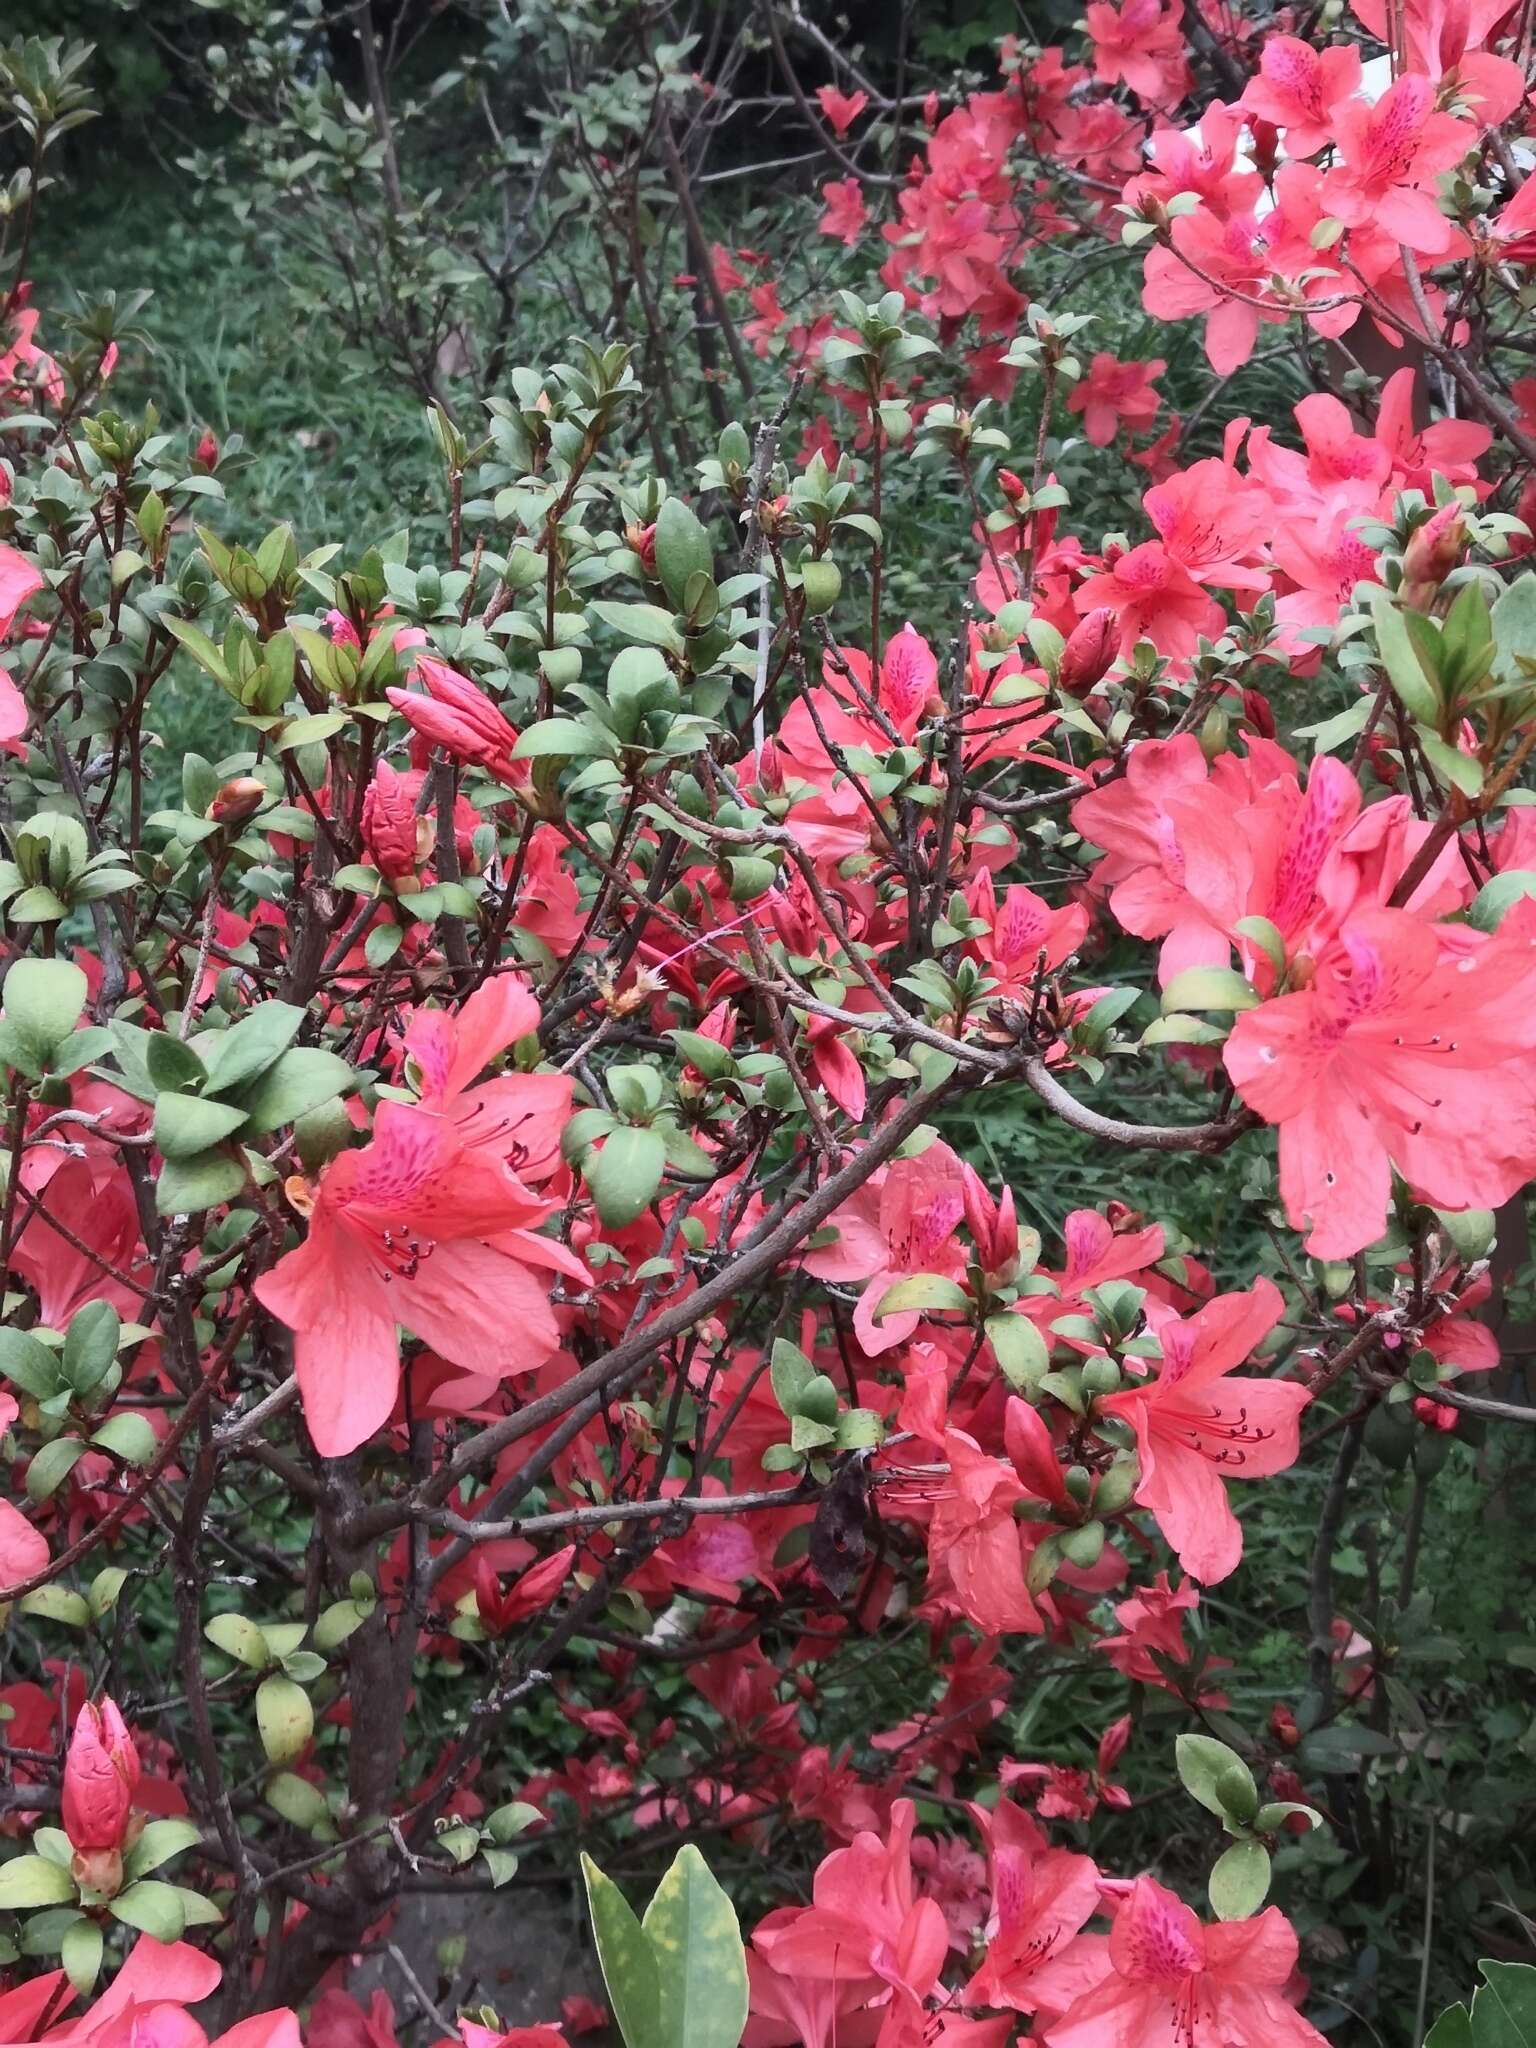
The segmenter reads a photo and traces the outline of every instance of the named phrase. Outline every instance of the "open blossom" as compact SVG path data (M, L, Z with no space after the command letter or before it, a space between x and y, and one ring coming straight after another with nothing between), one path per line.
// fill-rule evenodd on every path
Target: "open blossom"
M1326 202L1334 217L1353 227L1370 224L1408 248L1429 256L1443 255L1452 247L1455 230L1434 202L1435 177L1454 166L1476 141L1473 128L1435 110L1435 84L1421 73L1401 76L1374 107L1353 99L1339 108L1334 121L1340 162L1326 174L1323 187Z
M869 104L869 94L861 89L849 95L835 86L827 85L818 89L816 99L839 140L847 135L853 123Z
M1085 437L1096 446L1109 446L1122 426L1133 433L1150 427L1161 402L1153 386L1167 366L1163 360L1121 362L1111 353L1100 351L1091 358L1086 375L1072 388L1067 401L1069 410L1083 414Z
M1333 139L1333 123L1341 105L1357 92L1363 67L1359 51L1352 43L1318 48L1293 36L1273 35L1265 38L1258 71L1245 85L1241 105L1251 113L1284 131L1286 152L1293 159L1313 156Z
M1529 912L1514 911L1492 937L1461 927L1433 927L1404 909L1361 910L1319 954L1309 983L1241 1015L1225 1048L1225 1065L1242 1099L1279 1130L1280 1191L1291 1223L1308 1231L1307 1248L1320 1258L1347 1258L1385 1230L1394 1167L1425 1200L1449 1209L1496 1207L1515 1193L1536 1167L1536 956Z
M819 232L837 238L848 248L857 242L868 218L862 187L856 178L848 178L838 181L830 181L822 187L822 197L827 207L818 224Z
M1185 1322L1172 1315L1153 1321L1164 1354L1155 1376L1102 1400L1102 1410L1127 1422L1135 1433L1140 1474L1135 1500L1149 1509L1189 1575L1209 1585L1229 1575L1242 1555L1242 1531L1227 1499L1225 1479L1270 1476L1293 1465L1299 1452L1298 1417L1311 1396L1295 1381L1232 1375L1283 1314L1283 1298L1270 1280L1260 1278L1249 1291L1217 1297Z
M1176 8L1163 9L1162 0L1125 0L1118 6L1111 0L1091 0L1086 10L1086 25L1094 46L1095 76L1105 84L1123 83L1149 104L1171 104L1181 97L1188 77L1186 47Z
M499 1376L534 1370L555 1347L559 1334L545 1283L521 1258L493 1241L539 1220L546 1211L503 1163L470 1145L448 1120L398 1102L382 1103L369 1145L337 1156L308 1195L309 1227L305 1241L255 1284L261 1304L294 1331L295 1366L311 1436L322 1454L336 1457L356 1448L387 1421L397 1398L400 1370L397 1324L425 1341L448 1362Z
M1247 1920L1206 1925L1171 1892L1147 1875L1137 1879L1117 1912L1108 1942L1109 1973L1044 2031L1045 2048L1326 2048L1324 2037L1296 2012L1283 1993L1297 1964L1298 1944L1294 1929L1275 1906Z

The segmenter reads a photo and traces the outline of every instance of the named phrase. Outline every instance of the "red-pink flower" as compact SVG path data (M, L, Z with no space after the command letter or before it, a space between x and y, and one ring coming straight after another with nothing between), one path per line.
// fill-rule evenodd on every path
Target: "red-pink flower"
M482 767L510 786L529 780L529 764L513 760L518 733L479 687L437 658L419 655L414 671L425 686L425 696L394 687L385 691L388 700L424 739L462 762Z
M754 1943L776 1972L815 1981L865 1980L876 2003L898 1988L921 2000L934 1989L948 1952L948 1932L942 1911L934 1900L916 1896L910 1853L916 1811L908 1799L893 1804L887 1840L866 1832L823 1860L813 1882L813 1903L771 1929L760 1925Z
M853 123L869 104L869 94L861 89L849 95L830 84L817 89L816 98L839 140L847 135Z
M1073 596L1078 610L1087 613L1104 606L1113 612L1118 622L1120 652L1128 652L1140 638L1150 639L1160 652L1176 658L1194 654L1200 636L1217 637L1225 626L1225 613L1160 541L1148 541L1117 556L1102 573L1090 577Z
M868 219L862 186L856 177L825 183L820 192L827 207L818 224L818 232L838 239L849 248L857 241Z
M958 1278L964 1271L964 1256L953 1236L965 1213L965 1183L960 1161L943 1141L935 1141L918 1155L880 1170L830 1218L839 1233L836 1241L806 1254L805 1271L827 1281L866 1281L854 1315L854 1329L865 1355L877 1356L908 1340L921 1319L917 1311L898 1311L874 1321L882 1299L899 1280L923 1272Z
M1102 1410L1127 1422L1135 1434L1141 1474L1134 1499L1149 1510L1188 1574L1208 1585L1228 1576L1242 1557L1242 1531L1227 1499L1224 1479L1270 1476L1291 1466L1299 1453L1298 1417L1311 1396L1295 1381L1231 1376L1283 1314L1283 1298L1273 1283L1261 1277L1251 1290L1217 1297L1185 1322L1170 1314L1153 1318L1163 1355L1155 1377L1102 1400Z
M1318 956L1310 984L1241 1015L1224 1051L1227 1069L1245 1102L1279 1130L1280 1190L1293 1226L1308 1229L1307 1248L1320 1258L1345 1258L1378 1238L1386 1227L1393 1165L1426 1200L1450 1209L1496 1207L1517 1191L1536 1166L1536 958L1525 917L1513 912L1496 935L1485 937L1465 927L1432 927L1405 910L1360 911Z
M1454 229L1434 201L1435 178L1458 163L1476 141L1475 129L1435 110L1436 88L1424 74L1411 73L1398 78L1374 108L1354 99L1339 107L1334 121L1340 160L1324 177L1323 197L1333 216L1352 227L1370 225L1408 248L1429 256L1443 255L1454 245Z
M992 1812L978 1805L971 1809L987 1845L992 1881L992 1908L984 1960L964 1990L965 2002L974 2006L998 2006L1029 2014L1039 2003L1035 1979L1099 1909L1098 1872L1090 1857L1049 1847L1041 1828L1015 1804L1003 1799Z
M1067 401L1069 410L1083 414L1085 437L1096 446L1109 446L1122 424L1130 431L1139 431L1151 426L1161 402L1153 384L1166 368L1164 359L1122 362L1111 353L1100 351L1091 358L1086 375L1072 388Z
M87 1701L78 1715L66 1758L62 1792L63 1827L76 1852L115 1851L123 1845L141 1772L140 1760L132 1737L114 1700L104 1696L98 1705Z
M1149 1876L1138 1877L1116 1915L1108 1946L1110 1972L1100 1985L1077 2000L1044 2033L1045 2048L1326 2048L1324 2037L1299 2015L1283 1994L1297 1964L1298 1942L1291 1925L1275 1906L1247 1920L1204 1925L1189 1907Z
M1258 73L1248 80L1240 103L1246 110L1284 130L1286 153L1294 159L1313 156L1333 139L1333 124L1339 107L1359 90L1362 68L1360 53L1354 44L1329 45L1319 49L1293 36L1276 35L1265 38Z
M325 1167L311 1196L308 1237L255 1283L256 1298L294 1333L294 1359L310 1434L323 1456L341 1456L358 1447L387 1422L399 1392L400 1362L397 1326L423 1339L447 1362L500 1377L536 1369L555 1347L560 1336L546 1285L522 1259L491 1241L540 1220L546 1209L492 1152L465 1141L454 1123L427 1110L387 1100L379 1107L370 1144L342 1154Z
M476 1555L474 1602L476 1614L489 1636L500 1637L517 1623L545 1610L565 1584L576 1555L576 1546L571 1543L527 1569L508 1587L503 1588L495 1567L483 1547Z
M1091 0L1086 10L1087 29L1094 45L1095 76L1106 84L1124 83L1148 104L1170 104L1181 97L1187 80L1186 47L1176 8L1164 9L1160 0L1126 0L1118 7L1109 0Z

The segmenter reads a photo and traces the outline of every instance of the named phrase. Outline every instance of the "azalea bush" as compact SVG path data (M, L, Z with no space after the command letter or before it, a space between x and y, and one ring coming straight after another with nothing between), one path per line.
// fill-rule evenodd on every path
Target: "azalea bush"
M800 132L844 171L810 202L829 270L815 298L792 203L781 249L691 242L698 368L673 351L638 228L605 331L488 366L478 407L422 372L442 545L242 524L242 450L122 395L143 367L143 304L118 294L43 316L26 271L62 139L91 114L84 49L38 38L0 50L17 169L7 190L0 541L3 1007L0 1599L0 2033L13 2042L439 2043L544 2048L609 2028L633 2047L1247 2048L1377 2040L1475 2042L1530 1997L1533 1642L1515 1509L1529 1462L1526 1194L1536 1167L1534 381L1520 376L1536 252L1521 19L1359 5L1330 29L1097 0L1064 43L1002 45L998 76L949 101L903 58L886 94L817 27L831 84L803 80L771 7L713 50L636 60L624 174L644 184L658 148L684 222L694 205L677 121L754 50L775 62ZM451 1940L429 1969L395 1939L412 1901L584 1886L600 1967L531 2027L505 2025L487 1960ZM1137 285L1154 352L1116 356L1065 294L1068 243ZM402 167L375 96L349 178L395 221ZM1261 341L1296 387L1262 420L1237 409ZM163 743L169 694L196 701L199 747ZM395 2003L351 1978L368 1956L389 1962ZM728 409L715 346L742 357Z

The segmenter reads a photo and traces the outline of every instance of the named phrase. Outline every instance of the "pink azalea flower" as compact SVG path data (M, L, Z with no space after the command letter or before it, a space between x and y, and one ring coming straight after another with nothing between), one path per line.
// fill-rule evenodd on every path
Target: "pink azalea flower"
M822 1280L866 1282L854 1315L854 1331L866 1356L877 1356L907 1341L919 1325L919 1313L901 1311L873 1320L883 1297L900 1279L924 1272L959 1279L964 1273L964 1255L953 1236L965 1213L965 1184L961 1162L943 1141L935 1141L920 1154L880 1170L830 1218L839 1234L835 1242L806 1254L805 1271Z
M1374 108L1353 99L1338 109L1334 128L1341 161L1326 174L1322 191L1333 216L1352 227L1371 224L1405 246L1427 256L1443 255L1453 246L1454 228L1435 203L1434 186L1437 176L1457 164L1476 140L1475 129L1435 110L1435 84L1421 73L1400 76Z
M1122 424L1130 431L1142 431L1151 425L1161 404L1153 385L1166 368L1164 360L1120 362L1113 354L1100 351L1091 358L1086 376L1075 385L1067 398L1068 409L1083 414L1085 436L1095 446L1109 446Z
M1099 1910L1098 1873L1090 1857L1050 1847L1040 1827L1014 1803L1004 1799L990 1812L978 1805L971 1809L987 1847L992 1881L992 1906L984 1961L965 1988L964 1999L970 2005L1001 2006L1015 2012L1034 2013L1038 2004L1033 1980Z
M857 178L848 178L829 182L820 190L827 207L818 224L818 232L838 239L847 247L852 247L858 240L868 218L862 187Z
M830 84L817 89L816 98L839 140L847 135L853 123L869 104L869 95L862 89L848 95Z
M1491 938L1462 927L1431 927L1406 910L1364 910L1318 956L1311 983L1239 1016L1223 1057L1242 1100L1279 1129L1280 1189L1291 1223L1308 1230L1307 1249L1321 1258L1345 1258L1375 1240L1386 1227L1393 1166L1431 1203L1451 1209L1496 1207L1518 1190L1536 1166L1536 957L1526 919L1515 912Z
M401 1374L397 1324L422 1339L447 1362L502 1376L534 1370L555 1349L560 1336L546 1286L520 1258L489 1241L540 1219L545 1209L490 1152L466 1142L452 1121L422 1109L387 1100L379 1107L370 1144L341 1154L324 1169L311 1196L308 1237L255 1283L256 1298L294 1333L295 1366L311 1436L323 1456L346 1455L382 1427L395 1406Z
M1259 72L1248 80L1240 103L1246 110L1284 131L1286 151L1291 158L1312 157L1333 139L1333 124L1339 107L1358 91L1363 66L1358 48L1351 44L1316 47L1295 37L1274 34L1263 41Z
M1269 1476L1288 1468L1299 1454L1298 1417L1311 1396L1297 1382L1230 1376L1278 1321L1285 1305L1277 1287L1262 1277L1251 1290L1217 1297L1186 1321L1157 1315L1153 1322L1164 1352L1155 1377L1102 1400L1103 1411L1123 1419L1135 1432L1141 1474L1134 1499L1149 1510L1188 1574L1209 1585L1229 1575L1242 1557L1242 1531L1227 1499L1223 1479Z
M1248 1920L1205 1925L1177 1897L1149 1876L1138 1877L1117 1913L1107 1946L1111 1970L1100 1986L1076 2001L1044 2034L1045 2048L1204 2048L1326 2048L1324 2037L1299 2015L1283 1994L1297 1964L1298 1942L1290 1924L1275 1906Z

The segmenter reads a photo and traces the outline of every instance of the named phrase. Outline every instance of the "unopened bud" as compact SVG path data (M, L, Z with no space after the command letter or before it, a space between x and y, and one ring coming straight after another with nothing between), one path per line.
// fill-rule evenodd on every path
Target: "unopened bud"
M194 469L204 473L212 472L217 464L220 452L219 442L211 429L205 428L195 447L192 460Z
M255 814L267 800L269 793L264 783L252 776L238 776L223 784L207 807L205 816L208 820L225 825L239 823Z
M1403 601L1409 609L1428 610L1445 578L1460 564L1468 541L1463 508L1455 501L1440 508L1427 522L1413 530L1403 555Z
M1017 474L1006 468L1001 468L998 472L998 483L1004 497L1015 506L1022 504L1028 498L1028 489L1023 480Z
M1099 607L1087 613L1067 638L1061 656L1058 673L1058 686L1070 695L1083 696L1107 675L1118 654L1120 631L1116 613L1109 607Z

